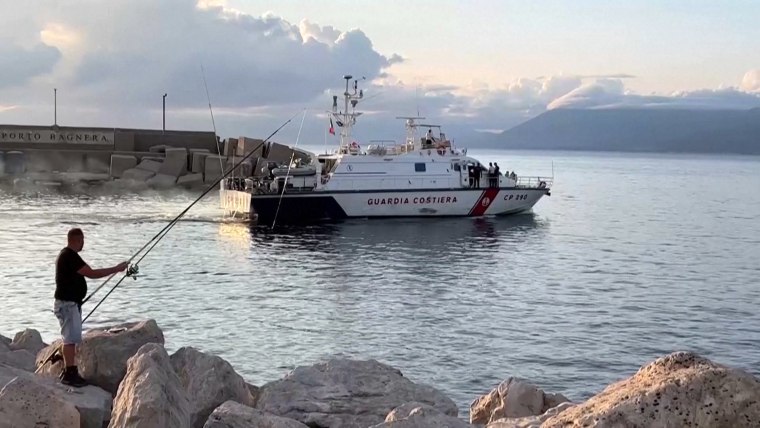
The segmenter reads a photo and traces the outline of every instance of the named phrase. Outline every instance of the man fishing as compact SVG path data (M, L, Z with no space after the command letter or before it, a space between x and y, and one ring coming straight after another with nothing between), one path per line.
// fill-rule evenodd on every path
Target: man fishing
M93 279L105 277L125 270L129 266L125 261L113 267L99 269L92 269L78 254L84 247L84 236L82 230L78 228L74 228L68 231L67 240L67 246L61 250L56 260L56 283L54 309L54 313L60 324L63 346L64 368L60 376L61 383L75 387L81 387L88 384L79 374L76 359L76 347L82 342L82 324L81 307L87 292L87 287L85 277Z

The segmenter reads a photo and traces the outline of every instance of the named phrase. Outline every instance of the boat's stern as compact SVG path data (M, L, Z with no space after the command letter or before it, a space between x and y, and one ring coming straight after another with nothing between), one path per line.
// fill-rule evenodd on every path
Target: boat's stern
M220 205L226 216L234 218L252 218L251 207L251 198L252 180L237 178L228 178L220 182Z

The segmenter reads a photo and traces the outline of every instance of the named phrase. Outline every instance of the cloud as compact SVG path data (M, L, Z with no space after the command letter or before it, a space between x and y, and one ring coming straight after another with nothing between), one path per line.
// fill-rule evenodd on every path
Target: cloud
M304 20L294 24L271 12L256 16L229 8L224 0L115 0L107 2L76 2L61 4L32 0L19 3L17 13L0 15L0 90L0 122L52 124L52 88L58 87L58 122L76 126L161 127L161 96L167 92L167 128L211 130L212 125L201 68L202 64L217 129L222 138L244 135L259 137L267 135L285 119L306 112L300 143L323 144L332 94L342 95L344 73L364 78L365 100L360 106L365 113L356 130L358 139L404 138L404 127L396 116L420 114L444 126L456 140L464 141L511 127L553 108L603 108L626 107L657 108L748 108L756 105L760 87L760 69L747 72L739 87L661 95L637 95L625 87L631 74L587 75L559 74L487 84L475 82L468 86L456 86L441 82L418 85L406 84L388 73L392 65L405 60L392 52L380 52L361 29L340 29L332 25ZM300 125L287 127L278 137L282 141L295 142Z
M131 105L135 107L151 104L164 93L169 93L168 100L174 108L206 105L201 64L205 69L209 92L215 104L227 107L261 106L286 102L309 101L330 87L335 78L349 72L372 79L381 75L387 67L402 60L398 55L383 55L377 51L365 33L358 29L346 31L305 21L295 25L271 13L255 16L230 9L217 2L206 2L199 7L195 0L116 0L107 2L88 2L46 10L39 5L38 36L52 43L60 43L67 54L61 72L54 77L58 86L66 87L70 96L75 94L79 102L109 107ZM22 79L50 70L61 54L56 47L41 45L31 50L3 51L4 69L1 83L7 86L23 83ZM75 37L62 29L76 29Z
M739 87L744 91L749 92L760 92L760 69L756 69L746 72Z
M39 43L28 49L17 45L7 44L0 40L0 72L0 88L18 85L27 82L36 76L50 72L61 57L61 52L56 48L43 43Z
M745 76L739 88L708 89L673 93L668 95L644 95L636 94L626 90L622 81L617 79L602 79L587 83L548 104L547 109L569 108L576 109L606 109L623 108L672 109L676 108L689 109L747 109L760 107L760 92L756 93L747 92L753 85L752 75L750 71Z

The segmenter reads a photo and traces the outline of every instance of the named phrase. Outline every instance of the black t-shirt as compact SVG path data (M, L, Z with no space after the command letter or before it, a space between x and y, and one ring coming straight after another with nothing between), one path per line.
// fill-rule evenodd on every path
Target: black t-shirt
M87 287L85 277L76 272L86 264L76 251L67 247L61 250L56 261L56 282L55 299L76 302L81 304L87 292Z

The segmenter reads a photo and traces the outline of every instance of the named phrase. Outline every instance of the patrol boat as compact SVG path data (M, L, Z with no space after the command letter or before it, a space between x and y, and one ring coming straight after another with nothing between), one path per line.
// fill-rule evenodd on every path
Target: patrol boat
M363 147L352 139L352 131L361 113L355 109L365 94L358 87L358 80L353 81L353 93L349 89L352 76L345 76L344 110L338 111L338 96L333 96L332 110L328 112L331 124L330 133L334 135L333 119L339 130L340 143L338 149L329 154L308 153L309 159L304 164L269 165L267 176L224 180L220 187L220 199L223 210L234 215L254 216L259 224L270 225L356 218L483 216L516 214L529 210L545 195L549 195L554 177L522 177L514 173L491 175L479 160L467 155L467 150L455 148L438 125L418 123L424 117L399 117L405 121L406 137L402 144L384 141ZM265 157L269 150L266 146L263 151Z

